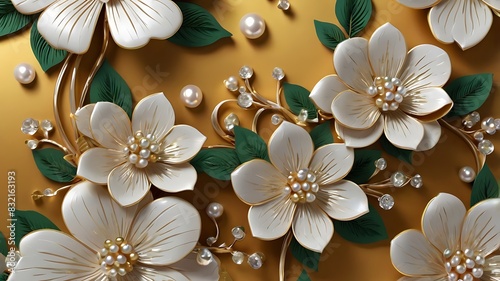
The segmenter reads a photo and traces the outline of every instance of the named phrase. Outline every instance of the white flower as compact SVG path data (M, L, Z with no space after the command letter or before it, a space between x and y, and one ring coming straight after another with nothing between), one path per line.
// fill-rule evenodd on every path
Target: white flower
M334 64L337 74L328 76L319 81L312 91L310 97L322 111L333 114L335 118L335 128L339 136L343 138L348 147L365 147L377 141L383 132L391 143L400 148L414 150L427 150L436 145L441 134L441 128L437 120L445 115L453 106L453 102L445 91L441 88L448 80L451 72L451 62L445 51L435 46L426 44L417 46L408 52L403 35L392 25L387 23L376 30L369 41L363 38L352 38L344 41L337 46L334 55Z
M174 125L175 117L172 106L162 93L158 93L145 98L138 103L133 113L131 121L123 109L113 103L103 102L88 105L76 112L77 126L80 132L96 141L101 147L92 148L84 152L79 159L77 175L98 184L107 184L112 197L123 206L129 206L137 203L148 193L151 183L162 190L169 192L177 192L193 189L197 179L196 169L188 162L198 153L206 139L197 129L186 125Z
M190 281L218 280L218 266L215 261L207 266L200 266L196 261L196 255L191 252L196 245L201 231L201 219L196 209L184 200L172 197L165 197L153 201L150 193L137 205L127 208L118 205L103 187L85 181L76 185L65 196L62 206L63 219L72 236L56 230L39 230L26 235L21 241L20 246L21 258L9 278L10 281L32 281L55 280L100 281L115 280L119 281L134 280L163 280Z
M251 205L248 215L248 219L253 236L266 240L276 239L287 233L291 227L298 242L307 249L321 253L331 239L334 231L331 218L344 221L354 219L368 212L368 204L366 195L359 186L352 182L342 179L351 170L354 159L354 151L341 144L329 144L321 147L314 151L312 139L303 128L285 121L276 130L271 137L268 147L271 164L264 160L252 160L243 164L232 173L231 178L236 195L245 203Z
M492 281L498 278L500 256L489 257L500 245L500 199L488 199L477 204L467 212L461 201L451 194L441 193L429 202L422 217L422 227L423 233L417 230L408 230L401 233L392 240L390 253L392 262L397 270L408 277L402 277L399 281L449 281L461 280L466 281L479 280Z
M27 14L33 14L45 10L41 15L38 22L38 29L40 33L53 47L66 50L70 52L79 54L84 53L88 50L94 31L102 10L105 6L106 18L114 41L123 48L139 48L147 44L150 39L166 39L175 34L182 24L182 13L178 6L171 0L41 0L12 0L13 4L20 13Z

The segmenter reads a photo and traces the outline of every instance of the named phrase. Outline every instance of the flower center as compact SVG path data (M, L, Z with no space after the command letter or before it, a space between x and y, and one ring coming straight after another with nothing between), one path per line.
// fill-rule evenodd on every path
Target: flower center
M467 249L464 251L459 250L454 253L451 250L447 249L442 253L445 259L445 269L448 275L448 281L455 281L459 280L468 281L478 280L482 277L483 273L483 266L485 262L485 258L480 255L476 255L473 250Z
M156 141L156 137L152 134L148 134L145 136L141 131L137 131L134 136L129 136L128 139L127 147L124 148L124 152L128 154L128 162L135 165L138 168L144 168L151 162L155 163L158 159L158 155L157 155L160 151L160 145Z
M394 111L398 109L400 104L403 100L406 95L407 89L403 86L401 82L398 78L388 77L374 77L373 85L368 87L367 93L375 99L375 103L377 107L383 111Z
M295 203L308 203L313 202L316 198L315 194L319 191L319 186L316 182L317 177L315 173L310 171L307 169L301 169L297 172L290 172L290 173L287 179L287 184L284 188L284 191L290 195L290 200Z
M123 276L132 271L134 265L138 259L138 255L134 251L133 247L125 241L122 237L119 237L114 240L105 240L103 248L99 250L98 254L99 262L101 269L108 277L112 278L118 275Z

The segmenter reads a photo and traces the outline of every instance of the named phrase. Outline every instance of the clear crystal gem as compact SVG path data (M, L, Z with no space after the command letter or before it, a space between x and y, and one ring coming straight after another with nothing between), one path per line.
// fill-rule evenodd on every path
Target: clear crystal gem
M283 117L281 115L277 114L273 114L271 118L271 123L274 125L278 125L283 121Z
M485 155L487 155L491 154L494 150L494 146L492 142L488 140L481 140L483 141L479 142L478 147L479 152Z
M233 130L235 126L239 126L240 125L240 121L237 115L233 113L230 113L224 120L225 127L228 131L232 131Z
M197 255L196 259L198 264L205 266L209 264L213 261L213 256L211 252L211 251L206 248L202 248L204 249L200 249L200 250L197 254Z
M244 259L244 253L238 251L234 251L232 254L232 259L234 263L239 265L243 263Z
M248 259L247 263L254 269L258 269L262 267L263 263L262 257L261 254L257 253L254 253L248 257Z
M228 79L224 80L224 84L227 89L233 92L237 91L239 87L238 86L238 82L236 77L232 76L231 75Z
M241 67L239 71L239 73L240 77L244 79L248 79L252 77L253 75L253 69L251 67L244 65L246 66Z
M244 108L248 108L253 104L253 100L252 96L248 93L241 93L238 97L238 98L237 102L240 107Z
M300 113L299 111L298 120L301 122L306 122L308 115L308 111L305 109L301 109Z
M39 143L39 141L37 140L28 140L27 139L26 144L28 147L29 148L32 150L36 149Z
M380 170L385 170L387 167L387 162L384 158L380 158L375 161L375 167Z
M475 132L473 136L476 141L482 141L484 138L484 134L481 132Z
M416 174L410 181L411 186L415 187L416 188L421 188L423 185L423 180L421 176L422 175Z
M245 86L241 86L238 88L238 92L242 94L245 93L246 93L246 87Z
M18 251L10 251L5 258L5 263L7 268L12 270L12 268L13 270L21 258L20 252Z
M53 129L54 128L52 123L50 122L52 121L45 119L47 120L43 120L40 125L41 125L42 130L46 132L52 131Z
M30 135L34 135L38 130L39 126L39 122L36 120L32 118L28 118L24 120L22 124L21 131L25 134Z
M494 122L496 130L500 130L500 118L498 118L494 120Z
M481 118L479 113L475 111L470 114L471 120L474 124L478 123L480 121L480 117Z
M50 188L45 188L47 189L43 190L43 195L48 196L54 195L53 194L53 190Z
M394 204L394 199L391 195L387 194L383 194L378 200L379 200L379 205L382 209L387 210L389 210L393 208Z
M233 237L237 240L242 240L245 236L245 232L243 227L239 226L240 227L234 227L231 232L232 232Z
M407 179L406 175L405 175L401 172L398 171L398 172L393 173L390 178L390 182L396 187L402 187L405 183Z
M280 0L277 7L282 10L288 10L290 8L290 4L288 0Z
M208 245L208 246L212 246L216 241L216 238L214 237L208 237L206 240L206 241Z
M493 127L494 129L495 127L494 118L492 117L486 117L481 123L481 128L484 130L486 130Z
M285 77L285 73L284 72L281 68L277 67L276 66L273 70L272 75L272 77L276 80L280 81L281 80Z

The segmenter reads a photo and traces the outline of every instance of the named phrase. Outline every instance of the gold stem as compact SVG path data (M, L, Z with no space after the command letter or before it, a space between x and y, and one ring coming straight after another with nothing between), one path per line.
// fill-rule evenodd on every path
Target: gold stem
M33 200L38 200L44 197L51 197L56 196L58 192L69 188L73 186L73 184L71 184L57 189L54 193L47 195L44 194L38 191L33 192L31 195Z
M67 154L69 153L69 152L68 148L67 148L60 144L55 141L48 139L40 139L39 142L42 143L47 143L51 144L60 148Z
M234 145L234 137L230 135L226 134L226 133L219 124L218 115L219 110L222 105L228 102L237 102L237 100L235 99L230 99L222 101L220 103L215 106L212 112L211 116L211 120L212 126L216 133L220 136L225 140Z
M280 281L284 281L285 279L285 269L286 255L287 251L292 239L292 233L290 230L285 237L285 238L282 245L280 257L279 268L279 279Z
M76 111L76 81L78 70L80 66L82 57L84 57L82 55L78 55L76 58L73 68L70 84L70 113L73 115ZM73 130L75 140L79 138L78 129L77 131L76 122L75 118L71 118L70 117ZM80 148L76 147L78 153L80 153L79 149Z

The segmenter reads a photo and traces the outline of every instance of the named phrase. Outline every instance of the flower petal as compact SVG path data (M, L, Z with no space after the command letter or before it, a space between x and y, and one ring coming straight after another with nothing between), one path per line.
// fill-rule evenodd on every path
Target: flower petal
M78 131L85 136L91 138L93 138L90 121L92 112L93 112L95 105L96 104L89 104L79 109L75 112L75 121Z
M128 137L132 135L129 118L126 112L121 107L109 102L98 102L95 107L90 119L93 138L95 140L101 145L106 148L114 149L120 151L127 145Z
M395 77L403 64L407 53L407 49L404 36L402 34L399 30L389 23L385 23L374 32L369 41L369 50L368 52L371 65L372 65L374 74L380 77Z
M410 8L419 9L425 9L433 6L439 2L441 0L420 0L416 1L412 0L398 0L399 3Z
M171 129L175 121L175 114L172 106L163 93L158 93L147 96L138 103L134 110L132 118L132 130L135 132L140 131L145 135L150 133L154 135L159 142L163 142L164 138Z
M481 0L493 9L496 10L500 10L500 0Z
M145 170L148 178L151 183L155 186L164 191L169 192L178 192L186 190L193 190L197 179L197 173L195 169L191 164L187 163L172 165L158 162L156 163L150 163Z
M152 266L148 265L146 266L139 264L135 264L132 272L128 273L119 280L127 281L146 280L163 280L186 281L191 281L187 276L176 270L169 267L163 266Z
M34 14L42 11L43 10L55 1L56 0L12 0L11 2L18 11L23 14Z
M404 276L406 277L402 277L397 281L448 281L448 280L447 276L436 276L418 277L408 277Z
M369 212L367 196L358 185L350 181L343 180L337 183L320 187L320 189L316 195L317 195L318 206L326 212L331 217L337 220L346 221L355 219Z
M487 258L485 264L483 268L484 270L484 274L481 279L481 280L490 281L499 281L500 279L499 272L500 256L498 255L497 255Z
M51 46L57 49L63 49L73 53L80 54L85 53L88 49L104 2L97 0L58 0L48 7L41 15L38 22L38 29L40 33L48 42Z
M450 0L446 1L442 1L431 9L429 13L429 22L433 33L436 39L445 43L451 43L455 40L460 46L464 50L472 47L479 43L487 34L492 24L493 17L492 12L489 7L480 0L457 0L453 1Z
M287 175L291 172L296 172L301 169L307 168L312 156L314 148L311 138L307 131L297 125L284 121L275 131L270 138L268 146L269 156L272 163L283 175Z
M315 204L300 204L297 208L293 221L292 227L294 235L297 240L303 247L312 251L321 253L332 238L334 231L333 223L329 217Z
M337 75L330 75L321 79L314 87L311 92L310 97L317 107L319 107L323 112L331 114L332 113L331 109L333 100L339 93L343 91L348 90L348 88L340 79Z
M392 263L397 270L404 275L415 276L427 276L437 278L434 280L438 280L446 275L441 253L429 243L421 232L413 229L404 231L396 236L391 242L390 253Z
M453 106L453 102L447 93L441 88L424 88L420 90L409 92L407 96L404 99L399 108L406 113L412 115L419 116L420 119L424 119L430 121L434 121L441 118L449 112Z
M384 126L384 118L378 118L377 122L371 127L367 129L363 129L359 130L351 129L344 126L337 122L335 122L335 129L339 137L343 139L346 146L356 148L366 147L374 143L379 139L383 132Z
M96 280L103 281L108 279L100 269L96 253L65 233L54 230L40 230L28 234L21 240L20 247L22 257L16 266L14 272L10 275L9 280L20 281L32 280L37 281L48 280L59 281L68 280L68 275L75 280Z
M173 1L149 0L144 1L128 0L121 0L119 1L111 1L107 3L106 10L112 36L114 40L120 47L133 49L139 48L145 45L152 39L167 39L176 33L181 26L183 18L182 13L178 6Z
M108 177L112 170L116 167L122 164L126 161L126 156L123 152L105 148L95 147L97 148L92 148L84 152L80 157L77 169L77 175L95 183L102 184L106 184L108 181Z
M407 115L399 110L397 110L392 112L388 112L384 115L385 119L385 124L384 131L387 138L392 144L400 148L404 149L415 150L422 140L424 133L423 125L417 120Z
M345 40L338 45L334 53L333 59L336 72L339 77L343 81L349 86L360 93L365 93L370 85L373 83L373 76L368 57L368 41L363 38L358 37Z
M372 97L362 95L352 91L348 90L337 95L333 101L332 106L332 112L337 122L341 123L343 126L354 129L367 129L372 127L378 120L381 114Z
M432 121L434 122L426 123L422 123L424 130L424 134L423 138L419 144L416 149L416 151L424 151L432 149L439 141L441 134L441 127L438 121Z
M463 226L461 236L461 249L471 249L479 252L484 258L500 247L500 216L498 215L500 212L500 199L487 199L477 204L468 211Z
M430 87L441 87L447 82L451 74L451 62L447 53L442 49L433 45L423 44L415 47L409 51L404 65L398 75L403 85L410 91L415 91Z
M169 266L169 267L177 270L187 276L190 281L215 281L219 280L219 264L215 258L210 264L204 266L197 263L195 253L191 253L183 259L176 263Z
M136 250L139 254L139 262L143 264L154 265L168 265L177 262L188 255L196 245L201 231L201 219L197 210L189 203L181 199L173 197L162 197L145 206L137 215L132 225L128 240L134 245Z
M127 162L113 169L110 174L108 180L108 188L111 195L121 206L126 207L136 204L147 195L150 188L150 183L146 175L145 170L139 169Z
M253 236L265 240L272 240L281 237L287 233L291 226L296 207L296 204L291 201L288 194L284 194L279 197L261 205L250 207L248 214L248 219Z
M309 168L309 169L318 173L316 181L319 185L327 185L335 182L346 176L352 168L354 161L354 150L346 147L344 144L337 144L329 144L321 147L314 152Z
M175 164L189 161L200 151L206 139L207 138L195 128L187 125L177 125L172 127L172 130L167 135L161 146L162 153L158 156L162 159L161 161L171 164Z

